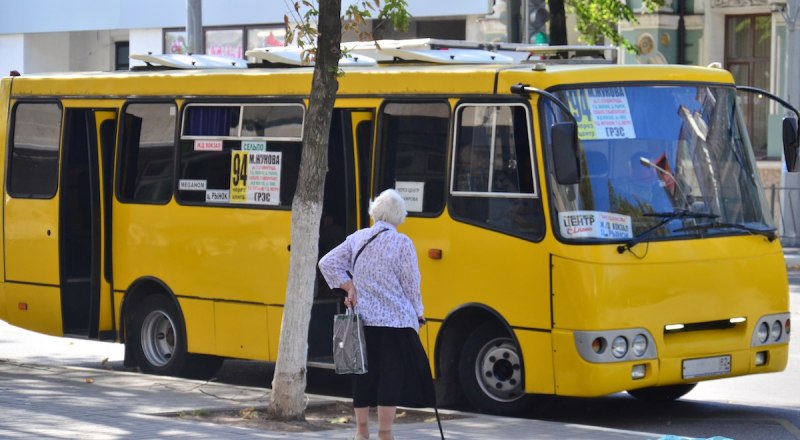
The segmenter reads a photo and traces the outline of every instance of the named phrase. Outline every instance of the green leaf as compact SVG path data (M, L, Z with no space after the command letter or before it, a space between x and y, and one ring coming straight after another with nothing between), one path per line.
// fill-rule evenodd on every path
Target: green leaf
M595 44L604 38L610 41L613 45L620 46L631 52L637 52L637 48L620 34L617 25L619 21L626 21L634 24L638 22L635 12L626 4L618 0L564 0L568 12L576 16L576 27L580 35L580 39L589 44ZM665 4L667 0L643 0L643 12L652 13Z

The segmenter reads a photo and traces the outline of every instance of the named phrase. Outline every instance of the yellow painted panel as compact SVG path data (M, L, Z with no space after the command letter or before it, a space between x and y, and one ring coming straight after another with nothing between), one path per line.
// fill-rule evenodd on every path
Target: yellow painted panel
M63 336L60 295L60 290L55 287L11 283L7 283L5 288L7 321L11 324L33 331L56 336ZM22 303L27 304L27 310L23 310L18 306Z
M30 282L54 285L59 285L59 264L58 247L59 239L58 216L59 200L57 196L49 200L29 199L16 199L6 198L5 209L5 226L6 280Z
M446 213L438 218L409 218L397 229L412 239L416 248L421 274L421 287L426 318L444 319L449 313L467 303L485 304L496 311L512 326L546 329L550 328L549 261L548 248L539 244L451 220ZM442 259L432 259L427 255L430 249L442 250Z
M784 258L777 242L769 243L759 235L710 239L641 244L648 247L646 258L640 259L616 252L616 245L571 247L569 258L553 257L553 301L554 327L575 330L590 330L641 327L647 328L656 339L660 349L665 348L659 338L666 324L714 321L742 316L753 322L764 314L788 312L788 288ZM750 332L740 335L738 342L728 348L734 350L749 347ZM712 344L722 342L716 337ZM709 339L707 349L713 349Z
M178 300L184 320L187 333L187 350L192 353L211 354L218 354L216 342L215 329L214 303L211 301L186 298L178 298Z
M0 79L0 158L5 158L5 153L7 144L9 99L9 94L11 81L8 78ZM0 319L5 319L6 313L4 294L2 282L5 280L0 280ZM5 197L5 166L0 166L0 191ZM5 259L4 250L0 247L0 267L5 267ZM4 204L0 202L0 219L3 219ZM7 163L4 159L2 163ZM1 238L0 242L3 242Z
M267 306L222 302L214 303L217 344L217 353L223 356L246 359L268 360L269 346L267 332Z
M115 204L113 219L113 249L117 251L114 256L115 288L126 289L136 280L142 277L154 277L165 283L177 297L186 296L210 299L230 300L263 304L282 304L285 294L289 260L290 210L278 210L180 206L171 201L168 205L147 205Z
M522 83L543 89L558 85L571 84L626 81L698 81L714 83L733 83L732 75L724 70L685 66L578 65L564 66L548 66L546 71L533 71L530 65L507 66L503 67L474 65L458 66L410 66L406 65L350 70L340 79L339 95L390 94L451 94L457 96L494 93L495 77L498 73L497 92L508 95L511 84ZM96 96L174 96L177 90L183 90L192 95L259 96L308 96L312 69L252 69L244 71L160 71L153 73L69 73L58 77L27 75L14 79L14 97L35 95Z
M607 65L581 66L577 65L547 66L547 70L542 72L533 72L528 64L527 68L505 69L499 73L497 87L498 93L509 93L512 85L522 83L541 89L547 89L554 86L587 83L619 82L623 81L630 82L656 81L679 82L696 81L712 83L733 84L733 78L728 70L690 66L662 65Z
M99 321L99 332L113 330L114 325L113 316L119 316L112 313L113 305L112 307L111 283L106 278L105 274L107 271L106 265L107 259L106 253L108 250L105 246L101 246L100 255L100 288ZM96 135L98 140L102 140L101 127L105 121L116 121L117 112L113 111L95 111L96 125ZM102 196L100 197L101 213L112 208L106 205L105 195L113 193L113 187L102 186ZM103 169L102 149L96 152L98 156L98 162L101 175L113 175L113 167L108 167L111 169ZM100 237L106 237L106 231L112 226L106 223L106 218L104 215L101 219L101 224ZM97 108L109 108L112 104L107 101L96 103ZM115 145L105 145L104 148L113 150ZM119 102L113 106L121 105ZM106 181L101 179L103 183Z
M552 351L551 338L550 333L530 331L517 329L515 335L518 341L522 353L525 371L525 389L528 393L551 394L555 393L553 362L551 355Z
M310 92L312 69L251 69L246 71L217 72L189 71L160 71L156 73L69 73L58 77L29 75L16 78L14 84L14 97L21 97L34 95L95 96L150 96L154 95L174 96L179 89L190 95L252 96L307 96ZM493 92L496 68L488 66L407 67L350 70L340 80L339 95L385 94L487 94Z

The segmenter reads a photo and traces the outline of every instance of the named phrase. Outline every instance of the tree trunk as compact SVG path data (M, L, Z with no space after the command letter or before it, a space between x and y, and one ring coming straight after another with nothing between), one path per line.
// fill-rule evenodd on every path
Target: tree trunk
M328 140L334 100L338 87L337 75L339 59L342 27L341 16L341 0L320 0L319 5L319 33L311 93L303 137L303 147L298 183L292 206L291 249L289 273L277 360L272 385L271 400L268 409L268 417L281 420L304 420L307 358L307 342L316 273L320 217L321 218L327 160Z

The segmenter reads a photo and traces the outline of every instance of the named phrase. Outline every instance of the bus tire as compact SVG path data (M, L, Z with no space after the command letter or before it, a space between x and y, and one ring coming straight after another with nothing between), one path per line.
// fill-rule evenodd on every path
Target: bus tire
M143 300L133 313L131 335L126 342L131 345L132 352L138 366L143 372L151 374L177 376L196 378L206 378L212 376L220 367L222 359L215 356L201 355L192 355L187 352L187 347L185 328L177 308L173 301L163 295L150 295Z
M480 411L493 414L508 415L517 415L529 409L532 402L530 396L525 394L523 381L524 375L521 360L521 352L515 341L491 322L481 326L469 335L461 352L458 369L462 390L468 401Z
M655 402L663 402L676 400L688 393L698 384L693 383L691 384L683 384L663 386L650 387L632 390L628 390L627 393L636 398L641 400Z

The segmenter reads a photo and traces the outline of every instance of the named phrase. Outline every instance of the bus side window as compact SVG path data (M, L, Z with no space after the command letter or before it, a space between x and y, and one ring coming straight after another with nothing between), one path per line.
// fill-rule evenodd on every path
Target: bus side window
M544 231L544 217L541 199L537 190L532 153L530 130L531 124L527 107L521 104L506 105L486 104L461 104L456 109L455 139L449 205L451 215L458 220L532 240L540 239Z
M290 208L297 184L302 147L301 143L305 109L301 103L190 103L185 107L179 144L178 185L176 199L179 203L217 206L234 204L239 207L275 207Z
M174 103L132 103L126 106L123 121L119 159L118 198L124 202L147 203L166 203L172 198L176 116L176 107Z
M16 198L49 198L54 196L57 190L59 150L61 127L61 107L56 103L20 103L14 108L13 125L13 140L8 168L8 194Z
M405 197L408 215L437 215L444 209L447 139L450 116L450 107L448 103L443 102L417 102L389 103L384 106L381 112L380 152L378 157L380 161L377 193L388 188L395 188Z

